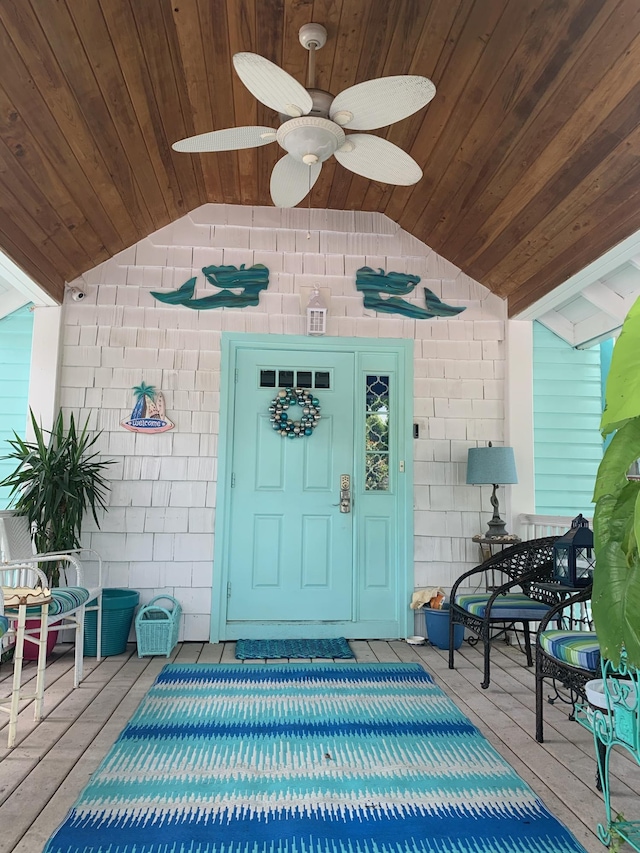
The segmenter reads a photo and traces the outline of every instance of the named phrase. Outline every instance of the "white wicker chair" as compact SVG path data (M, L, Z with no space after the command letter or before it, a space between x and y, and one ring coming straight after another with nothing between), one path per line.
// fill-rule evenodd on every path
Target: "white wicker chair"
M20 702L29 699L34 699L34 720L39 721L42 717L45 677L47 636L48 632L49 610L52 598L47 586L47 579L43 572L30 564L0 567L0 631L0 636L15 636L12 689L8 702L0 704L0 711L8 713L9 717L8 738L8 749L14 746L17 730L17 722ZM36 643L38 647L38 658L35 693L21 693L22 671L24 644L25 640ZM37 629L26 629L27 615L39 620Z
M48 628L74 628L75 649L74 687L78 686L82 678L83 669L84 615L87 610L97 610L97 659L101 660L102 604L102 561L97 553L89 549L80 549L42 554L35 554L27 517L2 510L0 514L0 568L21 567L28 565L35 567L48 562L62 562L64 566L60 574L65 584L51 591L56 605L51 607L48 617ZM90 580L85 574L85 570L81 557L86 554L90 555L96 566L96 577ZM97 602L87 607L86 602ZM29 639L29 629L24 635Z

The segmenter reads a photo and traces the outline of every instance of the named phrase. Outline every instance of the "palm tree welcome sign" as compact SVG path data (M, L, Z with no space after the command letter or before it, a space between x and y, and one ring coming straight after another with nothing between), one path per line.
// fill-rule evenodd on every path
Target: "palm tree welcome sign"
M131 431L142 433L160 433L172 429L175 425L166 417L164 397L161 391L157 391L153 386L146 385L143 380L140 385L132 388L136 399L135 405L129 418L121 421L121 425Z

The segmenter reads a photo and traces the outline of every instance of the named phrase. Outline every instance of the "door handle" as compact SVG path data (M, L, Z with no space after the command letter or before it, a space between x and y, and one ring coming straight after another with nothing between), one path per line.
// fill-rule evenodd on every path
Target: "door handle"
M340 477L340 500L339 505L341 513L351 513L350 475L346 474L342 474Z

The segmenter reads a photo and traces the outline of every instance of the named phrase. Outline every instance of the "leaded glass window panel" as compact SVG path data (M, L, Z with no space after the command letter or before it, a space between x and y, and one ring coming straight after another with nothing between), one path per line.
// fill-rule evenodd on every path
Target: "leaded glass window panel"
M366 380L365 441L365 491L389 491L389 376L379 375L367 375Z

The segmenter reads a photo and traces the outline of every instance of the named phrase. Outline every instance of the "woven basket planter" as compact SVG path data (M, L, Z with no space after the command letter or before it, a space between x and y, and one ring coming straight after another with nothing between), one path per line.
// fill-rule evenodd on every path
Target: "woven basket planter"
M165 595L160 595L153 598L148 604L141 607L136 617L136 635L139 657L146 655L164 655L168 658L178 640L179 627L181 614L181 606L177 600L171 596Z

